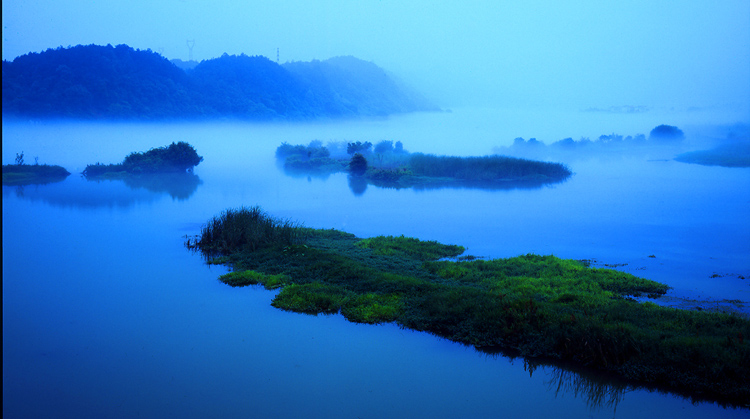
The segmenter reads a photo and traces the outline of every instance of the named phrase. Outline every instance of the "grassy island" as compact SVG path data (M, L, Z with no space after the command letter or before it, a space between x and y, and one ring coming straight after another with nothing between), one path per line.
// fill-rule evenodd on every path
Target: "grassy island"
M89 165L84 169L83 174L87 178L122 178L132 175L166 173L178 173L191 172L203 159L190 144L183 142L173 143L171 145L152 149L146 152L134 152L130 154L120 164L102 164L98 163Z
M351 176L362 178L368 183L378 186L399 188L416 187L436 187L451 186L496 189L516 187L533 187L565 180L573 173L563 164L537 161L497 155L476 157L439 156L420 153L410 153L404 150L401 142L383 141L374 146L370 142L322 145L318 140L307 146L284 143L276 149L276 157L288 172L323 175L339 172L349 172Z
M187 247L201 252L209 263L230 265L234 270L219 279L232 287L260 284L269 289L282 288L271 304L281 309L310 314L339 313L352 322L369 323L394 322L403 327L432 334L483 349L499 348L537 359L557 359L691 395L741 406L750 401L750 343L745 340L750 334L750 321L734 315L673 309L635 301L631 296L658 296L667 293L668 286L615 270L591 268L582 262L530 254L504 259L485 260L461 255L464 247L404 237L378 237L362 239L341 231L306 228L294 222L275 219L257 207L226 210L206 223L197 237L188 239Z
M711 166L736 167L750 167L750 140L747 141L724 144L711 149L694 151L683 153L674 158L676 161Z
M9 185L19 185L42 184L57 182L64 180L70 173L65 168L56 165L38 164L29 165L24 163L24 157L23 152L16 156L16 164L2 166L2 184Z

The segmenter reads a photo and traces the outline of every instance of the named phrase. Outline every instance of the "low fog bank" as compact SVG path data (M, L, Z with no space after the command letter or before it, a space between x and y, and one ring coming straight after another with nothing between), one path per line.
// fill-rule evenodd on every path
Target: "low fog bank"
M494 108L456 108L449 112L418 112L387 117L355 120L284 122L250 122L222 121L158 123L154 122L113 123L42 120L3 120L3 131L2 164L13 164L16 153L24 152L30 163L38 156L40 164L59 164L75 174L94 162L116 162L132 151L141 151L178 141L185 141L196 147L206 160L197 172L204 172L216 163L240 167L249 161L264 160L272 162L275 149L280 143L305 144L317 140L325 144L332 142L368 142L375 144L385 141L402 142L409 150L440 155L465 156L483 156L497 153L515 156L565 162L583 157L600 156L614 157L636 153L650 159L671 159L683 152L710 149L728 142L748 143L750 117L744 120L719 112L652 111L631 114L552 109ZM657 146L648 138L650 131L660 125L673 125L684 132L684 140ZM527 144L534 137L543 147L514 148L515 138L523 138ZM557 147L565 144L582 145L581 138L591 140L590 147Z
M739 158L750 161L750 124L738 124L693 126L684 130L678 127L664 124L654 127L649 133L623 134L618 133L602 134L594 138L586 137L575 138L569 137L553 141L545 141L533 138L516 137L510 145L493 147L493 152L497 154L536 159L571 161L580 159L603 158L641 157L654 160L671 159L688 155L709 152L718 157L722 155L735 159ZM737 166L742 164L723 164L717 159L715 165ZM679 159L678 160L688 162L698 162Z

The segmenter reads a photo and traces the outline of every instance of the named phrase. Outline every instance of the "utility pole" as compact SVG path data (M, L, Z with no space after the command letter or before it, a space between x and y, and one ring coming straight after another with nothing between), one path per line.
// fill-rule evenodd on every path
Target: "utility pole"
M277 46L277 65L279 62L279 49Z
M195 44L195 40L194 39L192 40L187 40L186 42L189 49L189 61L193 61L193 48Z

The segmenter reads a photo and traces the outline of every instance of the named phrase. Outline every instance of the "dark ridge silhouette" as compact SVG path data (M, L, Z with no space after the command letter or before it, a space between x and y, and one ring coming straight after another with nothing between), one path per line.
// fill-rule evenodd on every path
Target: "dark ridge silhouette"
M397 113L437 109L417 94L400 85L374 64L351 57L340 57L323 61L301 62L280 65L263 56L227 55L198 63L170 60L150 50L138 50L125 45L79 45L74 47L50 49L40 53L30 53L2 63L2 103L4 115L43 118L128 119L149 120L227 118L262 120L290 120L387 115Z

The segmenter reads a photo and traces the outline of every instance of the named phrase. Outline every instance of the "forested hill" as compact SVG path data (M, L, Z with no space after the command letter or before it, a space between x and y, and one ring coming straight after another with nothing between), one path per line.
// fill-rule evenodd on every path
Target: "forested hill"
M290 120L383 115L406 112L437 109L419 95L399 84L382 69L374 64L351 57L339 57L323 61L297 62L280 65L262 56L224 56L203 61L191 69L183 70L156 52L137 50L126 45L110 46L80 46L52 49L39 53L30 53L2 63L2 115L47 118L118 119L185 119L230 118L263 120L274 119Z

